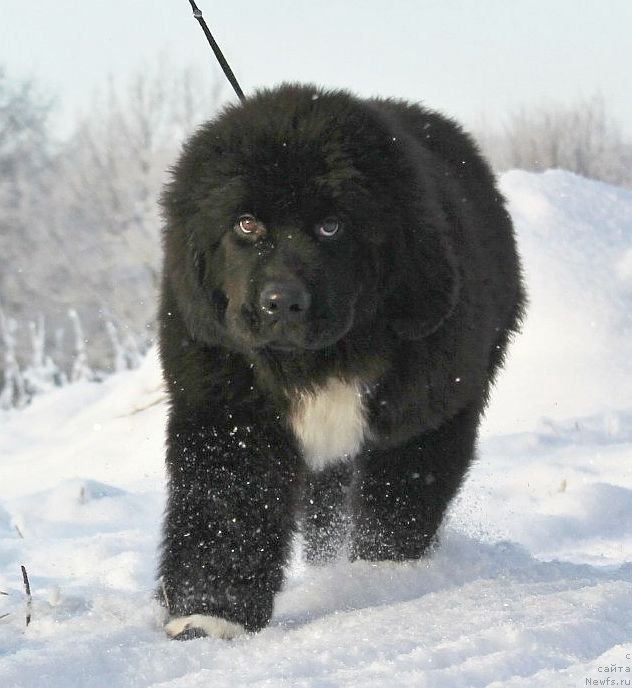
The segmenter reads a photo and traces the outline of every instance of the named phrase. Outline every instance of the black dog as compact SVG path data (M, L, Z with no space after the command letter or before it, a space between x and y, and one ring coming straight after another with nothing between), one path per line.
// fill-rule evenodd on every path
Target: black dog
M170 635L230 637L243 630L255 631L268 624L297 521L301 516L309 559L328 559L348 538L351 558L400 560L420 557L430 544L473 459L478 423L510 336L516 329L525 303L511 222L490 170L471 139L452 121L418 106L390 100L362 100L344 92L326 92L313 87L290 85L259 93L204 125L188 142L163 197L165 261L160 321L161 355L171 403L168 436L169 494L160 571Z

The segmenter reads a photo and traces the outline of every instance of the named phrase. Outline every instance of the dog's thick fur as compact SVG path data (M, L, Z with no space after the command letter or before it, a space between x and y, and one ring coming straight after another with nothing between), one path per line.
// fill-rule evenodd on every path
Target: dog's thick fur
M421 557L431 542L473 459L478 423L511 333L516 331L524 303L512 224L492 175L472 140L451 120L418 106L392 100L362 100L344 92L326 92L310 86L284 85L230 107L198 131L186 145L163 196L165 261L160 318L160 350L171 403L167 445L169 490L160 573L173 636L261 629L270 619L296 523L301 520L309 559L328 559L348 539L351 558L401 560Z

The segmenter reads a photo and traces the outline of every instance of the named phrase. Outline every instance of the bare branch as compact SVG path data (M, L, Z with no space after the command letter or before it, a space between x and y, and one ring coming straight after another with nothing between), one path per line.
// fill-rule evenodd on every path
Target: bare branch
M26 612L25 616L26 626L28 627L31 622L32 608L32 599L30 583L26 569L23 564L21 567L22 574L26 597Z

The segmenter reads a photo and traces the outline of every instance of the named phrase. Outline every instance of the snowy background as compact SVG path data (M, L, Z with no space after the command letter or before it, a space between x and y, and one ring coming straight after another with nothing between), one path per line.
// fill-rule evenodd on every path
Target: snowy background
M150 350L140 368L112 375L99 384L83 381L36 396L28 407L0 412L0 592L0 674L0 687L13 688L255 686L332 688L337 686L496 687L613 685L632 685L632 203L632 192L559 171L540 173L508 172L501 179L517 228L531 303L523 333L512 347L481 432L479 458L444 527L440 547L426 560L408 564L340 563L312 570L295 557L269 629L231 642L203 639L182 643L166 640L160 626L160 612L152 599L156 552L163 505L163 442L166 411L155 350ZM32 589L32 622L26 629L21 564L28 570Z

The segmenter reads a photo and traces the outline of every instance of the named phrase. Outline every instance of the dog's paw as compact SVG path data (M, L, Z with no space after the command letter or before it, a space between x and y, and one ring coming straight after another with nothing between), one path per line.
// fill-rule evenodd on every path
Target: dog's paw
M164 628L166 632L171 638L185 640L206 636L218 639L231 639L243 634L246 632L243 626L237 623L229 621L220 617L209 615L195 614L190 616L175 617L166 623Z

